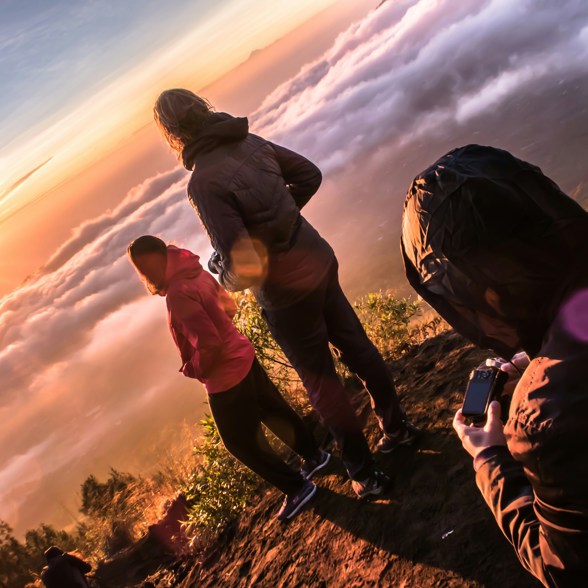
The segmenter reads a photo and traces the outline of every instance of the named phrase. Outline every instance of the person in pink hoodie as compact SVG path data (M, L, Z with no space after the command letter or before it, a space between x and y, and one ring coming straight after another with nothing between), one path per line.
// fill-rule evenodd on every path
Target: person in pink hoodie
M210 408L221 438L228 451L246 466L286 495L277 518L283 521L293 518L315 493L316 487L310 480L311 476L328 463L331 455L319 448L312 434L298 415L283 398L255 357L255 351L249 340L237 330L232 321L237 309L232 299L213 277L202 268L198 256L187 250L167 244L156 236L146 235L136 239L128 247L129 257L151 293L165 296L168 314L168 324L182 360L181 372L186 376L201 381L207 390ZM263 432L262 423L303 459L301 471L294 470L283 461L270 446Z

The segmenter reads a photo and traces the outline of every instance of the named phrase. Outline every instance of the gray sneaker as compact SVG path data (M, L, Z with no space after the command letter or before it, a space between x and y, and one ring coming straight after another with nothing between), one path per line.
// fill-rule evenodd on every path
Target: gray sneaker
M397 434L384 434L377 443L377 449L380 453L385 454L390 453L400 446L403 445L412 445L416 440L422 436L423 432L422 430L406 420L403 428Z
M331 454L319 448L319 451L315 457L310 459L303 460L301 468L301 474L305 479L309 479L319 470L326 466L329 462L331 458Z
M282 506L277 516L277 519L284 522L295 517L302 508L312 497L315 493L317 488L314 483L308 480L305 480L300 490L294 494L286 495Z
M376 469L368 478L362 481L352 480L352 488L360 499L371 497L380 496L386 493L390 489L391 483L391 479L386 474Z

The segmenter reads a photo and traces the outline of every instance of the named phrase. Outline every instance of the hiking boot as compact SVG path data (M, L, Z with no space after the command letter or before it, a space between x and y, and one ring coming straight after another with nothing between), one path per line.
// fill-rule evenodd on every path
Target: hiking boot
M290 520L296 516L301 509L312 497L315 493L317 488L310 480L304 480L304 484L298 492L290 495L286 495L282 506L276 518L281 521L285 521Z
M319 451L315 457L308 459L303 460L301 468L301 474L305 479L309 480L316 472L324 467L330 462L331 454L319 448Z
M391 452L401 445L412 445L418 438L422 436L423 431L411 423L406 421L402 430L395 434L384 434L377 443L377 449L381 454L386 454Z
M375 470L371 476L362 481L352 480L352 487L359 499L362 499L373 496L380 496L386 493L389 489L391 485L391 478L379 470Z

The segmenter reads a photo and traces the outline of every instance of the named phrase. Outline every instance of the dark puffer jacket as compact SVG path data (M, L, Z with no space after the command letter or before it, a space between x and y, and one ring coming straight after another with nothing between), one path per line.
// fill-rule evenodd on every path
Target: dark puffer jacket
M247 118L234 118L224 112L211 115L210 122L194 142L186 146L183 152L184 165L193 172L188 188L189 199L197 212L216 252L209 266L220 274L220 281L226 289L233 291L251 287L262 307L269 309L284 308L298 301L320 284L335 260L334 253L328 244L299 212L320 186L322 177L319 169L304 157L249 133ZM264 266L266 274L262 284L249 280L246 274L234 266L235 252L239 252L241 259L254 260Z
M572 587L588 585L588 427L584 424L588 418L588 214L536 168L499 149L472 145L451 151L417 177L410 188L405 205L401 243L407 276L413 288L461 333L482 347L491 348L506 357L523 348L533 359L515 389L505 430L508 447L490 447L477 456L477 483L504 534L513 545L523 565L547 586Z

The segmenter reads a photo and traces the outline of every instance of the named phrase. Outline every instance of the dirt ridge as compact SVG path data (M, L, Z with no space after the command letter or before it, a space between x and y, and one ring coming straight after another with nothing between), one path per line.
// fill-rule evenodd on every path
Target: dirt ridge
M281 524L274 519L281 500L278 492L263 486L242 516L225 530L214 544L194 558L183 559L158 572L140 586L189 588L196 587L369 587L390 586L402 588L414 587L531 588L539 585L520 565L514 552L500 532L476 487L470 458L465 454L451 427L452 416L461 402L463 388L470 370L488 356L451 331L427 341L391 365L403 404L411 420L427 432L417 447L401 448L389 455L378 458L378 465L393 477L393 488L385 499L367 503L358 501L345 478L339 458L335 457L324 474L316 478L319 490L307 509L288 525ZM375 446L378 429L364 391L353 388L350 392L358 411L365 421L370 445Z

